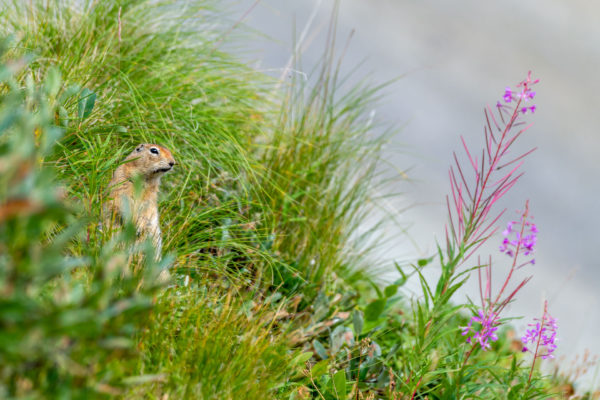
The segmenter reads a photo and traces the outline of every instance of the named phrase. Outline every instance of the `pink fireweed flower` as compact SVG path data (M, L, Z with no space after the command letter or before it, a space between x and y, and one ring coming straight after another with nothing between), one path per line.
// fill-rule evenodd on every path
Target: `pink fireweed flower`
M490 348L489 340L494 341L499 340L495 333L498 328L497 324L498 315L488 309L488 315L485 314L483 310L478 310L478 316L473 316L467 326L461 327L463 337L473 331L474 335L467 338L467 342L471 344L473 340L480 345L483 350ZM481 326L479 330L475 330L473 327L473 322L478 322Z
M537 318L534 319L535 323L529 324L527 325L533 328L527 330L522 339L524 346L522 351L524 352L533 351L526 346L530 343L533 348L534 357L540 357L543 359L554 358L553 353L557 347L556 342L558 341L557 336L557 330L558 328L556 319L550 316L547 311L547 302L545 302L544 313L541 320ZM540 345L545 348L545 352L540 355Z
M510 87L506 87L504 96L503 97L503 98L506 103L510 103L512 100L512 91Z
M539 82L539 79L533 80L531 78L531 71L529 71L527 78L515 86L519 89L514 91L509 87L505 87L505 92L503 96L504 103L510 103L514 100L518 100L520 104L520 102L526 102L535 98L536 92L531 89L531 87ZM522 114L526 114L528 111L535 112L536 106L534 105L530 107L523 107L519 110Z
M504 237L499 248L500 252L504 253L510 257L514 257L517 247L525 256L529 256L533 255L537 241L537 236L538 230L536 224L524 220L523 215L520 221L511 221L507 223L507 227L502 233ZM528 263L535 264L535 259L532 258ZM519 225L519 229L514 228L515 225Z
M483 306L486 301L494 312L500 314L505 307L512 301L515 296L527 283L532 277L525 278L510 292L505 295L505 291L508 287L515 270L520 268L528 264L536 264L533 258L524 262L519 262L519 258L524 256L532 256L537 239L538 227L527 219L530 218L529 209L529 200L525 204L525 209L522 213L519 221L508 221L506 228L502 233L504 237L500 246L499 250L509 256L512 260L512 265L502 285L500 290L493 301L491 295L491 255L489 263L485 266L486 274L485 292L484 294L481 270L479 268L480 294Z

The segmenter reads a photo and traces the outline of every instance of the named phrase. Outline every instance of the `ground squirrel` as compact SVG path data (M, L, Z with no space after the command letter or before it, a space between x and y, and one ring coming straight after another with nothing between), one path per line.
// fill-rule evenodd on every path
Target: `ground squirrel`
M109 196L106 205L106 226L111 226L115 221L123 218L129 211L136 226L139 239L143 240L147 237L152 238L157 253L156 257L160 260L162 248L162 242L157 202L160 182L160 178L175 165L175 161L170 151L164 147L154 144L140 144L134 150L115 171L108 187ZM135 182L137 178L141 184L141 192L136 195Z

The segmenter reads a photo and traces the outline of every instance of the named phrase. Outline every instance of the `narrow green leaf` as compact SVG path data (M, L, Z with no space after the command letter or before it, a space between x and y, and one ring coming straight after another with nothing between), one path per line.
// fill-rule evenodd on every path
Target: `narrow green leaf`
M401 276L402 277L398 279L393 283L398 286L403 286L406 282L408 278L402 267L396 262L394 262L394 265L397 271Z
M419 269L413 266L415 270L419 277L419 281L423 291L424 298L427 308L429 308L429 300L434 298L430 287L427 282L427 281Z
M511 364L511 374L515 374L517 370L517 364L516 355L513 354Z
M467 276L462 280L455 284L449 287L448 288L444 295L445 296L442 296L440 300L440 304L444 304L448 302L453 294L461 287L465 284L469 277Z
M518 383L512 387L508 393L508 399L522 399L523 397L522 398L523 393L521 393L521 389L522 389L524 385L521 381L521 383Z
M373 287L377 294L379 298L384 298L384 295L380 288L379 288L377 284L376 284L370 280L369 281L370 285Z
M420 304L416 304L417 316L417 321L418 323L419 333L416 337L420 339L423 336L421 335L424 331L425 327L425 319L423 313L422 308Z

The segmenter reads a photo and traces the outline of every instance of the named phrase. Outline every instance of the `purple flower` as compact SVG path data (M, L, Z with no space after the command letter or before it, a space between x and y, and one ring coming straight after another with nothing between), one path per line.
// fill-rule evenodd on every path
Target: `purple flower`
M510 103L512 100L512 91L510 87L506 87L505 89L505 93L503 97L503 98L506 103Z
M536 225L528 221L525 221L522 216L520 221L509 221L506 228L502 233L504 237L499 247L499 251L506 254L511 258L515 256L517 247L526 257L534 254L536 243L537 245L537 236L538 230ZM514 228L514 224L518 224L521 228L516 230ZM534 264L535 263L532 259L530 263ZM521 230L522 228L522 238L521 235Z
M503 97L504 102L510 103L514 100L518 100L517 105L521 106L521 102L528 102L529 100L533 100L536 95L536 92L532 90L532 86L538 83L540 81L538 79L534 80L531 79L531 71L528 72L527 78L516 85L517 90L513 91L510 87L506 87ZM520 107L518 110L520 113L525 114L529 111L533 114L536 110L536 106L533 105L528 107Z
M503 232L502 234L506 237L509 236L512 231L513 226L513 222L511 221L507 223L507 227ZM507 239L505 239L505 242L507 242Z
M468 343L473 343L473 339L480 345L483 350L490 348L489 340L494 341L499 340L495 333L498 329L497 324L498 315L490 310L486 311L490 314L486 315L483 310L478 310L478 316L473 316L466 327L461 327L463 336L467 336L471 331L475 334L471 337L466 338ZM481 326L478 331L473 328L473 322L478 322Z
M531 228L530 229L532 233L538 233L538 230L535 224L531 224Z
M536 323L527 325L533 328L528 329L522 339L524 345L523 352L532 351L526 345L531 342L531 348L535 348L534 352L534 357L540 357L543 359L554 358L553 352L557 347L556 343L558 340L556 336L558 327L556 319L551 317L547 312L547 303L546 305L542 319L535 318ZM546 349L545 353L539 354L538 343Z

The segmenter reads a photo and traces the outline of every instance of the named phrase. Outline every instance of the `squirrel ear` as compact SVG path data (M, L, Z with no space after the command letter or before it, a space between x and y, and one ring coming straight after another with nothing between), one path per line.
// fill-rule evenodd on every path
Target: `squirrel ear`
M138 152L139 152L143 149L144 145L145 144L142 144L140 145L136 148L137 153Z

